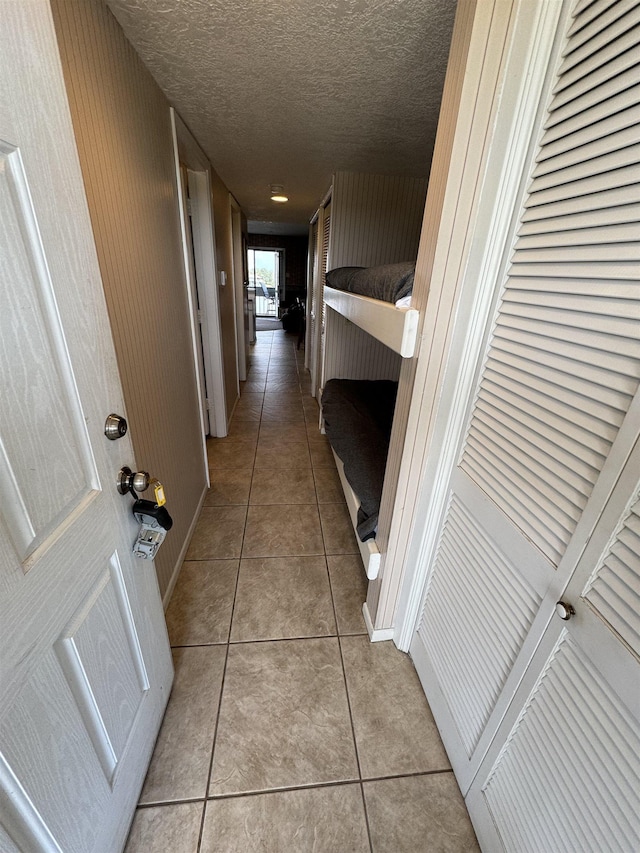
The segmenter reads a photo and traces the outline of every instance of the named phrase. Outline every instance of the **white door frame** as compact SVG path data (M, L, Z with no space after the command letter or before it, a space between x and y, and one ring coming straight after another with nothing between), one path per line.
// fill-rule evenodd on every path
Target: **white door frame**
M239 381L247 381L247 362L248 348L247 333L248 321L244 282L244 273L242 237L241 209L234 197L230 193L229 197L230 205L230 222L232 267L231 271L232 277L232 285L235 297L236 327L237 331L236 336L238 371Z
M196 271L195 282L192 277L187 230L188 224L182 193L178 192L180 221L193 353L201 412L206 405L209 416L209 431L212 436L223 437L227 434L227 419L220 314L216 274L217 266L211 193L210 164L186 126L174 110L170 107L176 174L179 189L181 184L180 161L187 165L189 192L191 199L193 246ZM199 333L198 302L200 306L204 378L201 373L198 338ZM203 458L208 478L208 464L206 450L206 425L201 417ZM209 399L203 399L204 379Z
M408 651L417 624L448 495L449 477L456 459L493 305L497 297L495 282L501 279L510 248L506 243L517 197L522 193L523 167L533 148L531 136L547 71L561 3L532 4L527 0L484 0L476 4L461 4L458 14L470 16L464 25L471 28L467 59L459 68L450 67L448 74L458 75L460 90L458 110L437 139L416 276L430 290L418 352L418 362L395 504L405 509L394 513L374 623L375 629L394 627L394 641L400 649Z
M317 223L319 214L317 211L309 222L308 239L307 278L306 299L305 342L305 368L311 372L312 368L313 325L315 321L314 305L313 301L315 297L314 265L316 248L313 242L313 233L314 225L317 229Z

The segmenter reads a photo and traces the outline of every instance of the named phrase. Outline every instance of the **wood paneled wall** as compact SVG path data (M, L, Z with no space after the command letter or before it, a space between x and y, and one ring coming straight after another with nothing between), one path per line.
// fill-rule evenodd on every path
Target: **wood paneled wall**
M336 172L333 183L331 242L328 261L328 269L349 265L370 266L416 260L428 183L428 179L343 172Z
M101 0L51 0L87 197L122 382L137 466L157 476L165 486L174 525L155 561L161 593L167 591L182 553L206 485L180 237L169 110L167 100L131 46L112 14Z
M428 181L426 179L345 172L337 172L333 180L331 233L328 250L328 270L343 266L370 266L415 260L417 256ZM322 385L331 378L377 379L397 379L400 371L400 357L378 341L334 313L332 317L332 328L325 334Z

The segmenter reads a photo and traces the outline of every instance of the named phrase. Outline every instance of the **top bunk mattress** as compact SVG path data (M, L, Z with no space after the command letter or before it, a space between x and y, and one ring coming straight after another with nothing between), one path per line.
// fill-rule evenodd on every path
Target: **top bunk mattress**
M354 266L334 268L326 273L326 284L331 288L356 294L394 304L399 300L410 295L413 287L415 271L415 263L411 262L398 263L373 267L358 267Z

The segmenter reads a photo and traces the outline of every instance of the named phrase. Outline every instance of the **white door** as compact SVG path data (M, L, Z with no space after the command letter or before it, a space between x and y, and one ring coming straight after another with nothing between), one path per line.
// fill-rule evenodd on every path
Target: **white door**
M46 0L8 0L2 4L0 98L0 616L2 636L0 683L0 846L3 851L62 851L68 853L121 850L172 683L171 660L153 563L134 559L130 551L136 529L129 499L116 493L115 480L120 466L134 463L129 438L109 442L103 434L106 415L123 412L123 402L49 6Z
M564 604L574 608L552 618L500 729L470 789L466 802L484 849L536 853L541 850L635 853L640 847L640 599L640 443L636 444L562 597Z
M556 604L576 570L640 432L640 289L638 285L640 214L637 57L640 44L640 7L637 2L564 3L557 43L562 53L549 69L542 119L532 141L538 143L523 209L516 208L505 248L510 261L503 281L495 281L497 302L485 351L477 365L478 380L456 466L449 480L447 505L427 583L423 609L411 649L463 793L471 783L546 632ZM624 654L616 645L608 668L618 667ZM631 591L620 586L620 606L628 606ZM604 786L594 780L592 789L604 797ZM559 720L566 710L559 704L554 713ZM514 7L537 8L523 1Z

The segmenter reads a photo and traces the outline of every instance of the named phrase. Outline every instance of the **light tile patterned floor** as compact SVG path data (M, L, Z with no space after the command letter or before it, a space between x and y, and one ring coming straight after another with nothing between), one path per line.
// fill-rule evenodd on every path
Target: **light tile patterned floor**
M211 486L166 616L176 671L174 686L125 853L439 853L472 853L479 848L431 714L410 659L389 643L370 644L360 609L366 596L366 580L328 443L318 430L318 408L310 393L303 351L297 352L292 338L281 331L259 333L248 378L227 438L209 440Z

